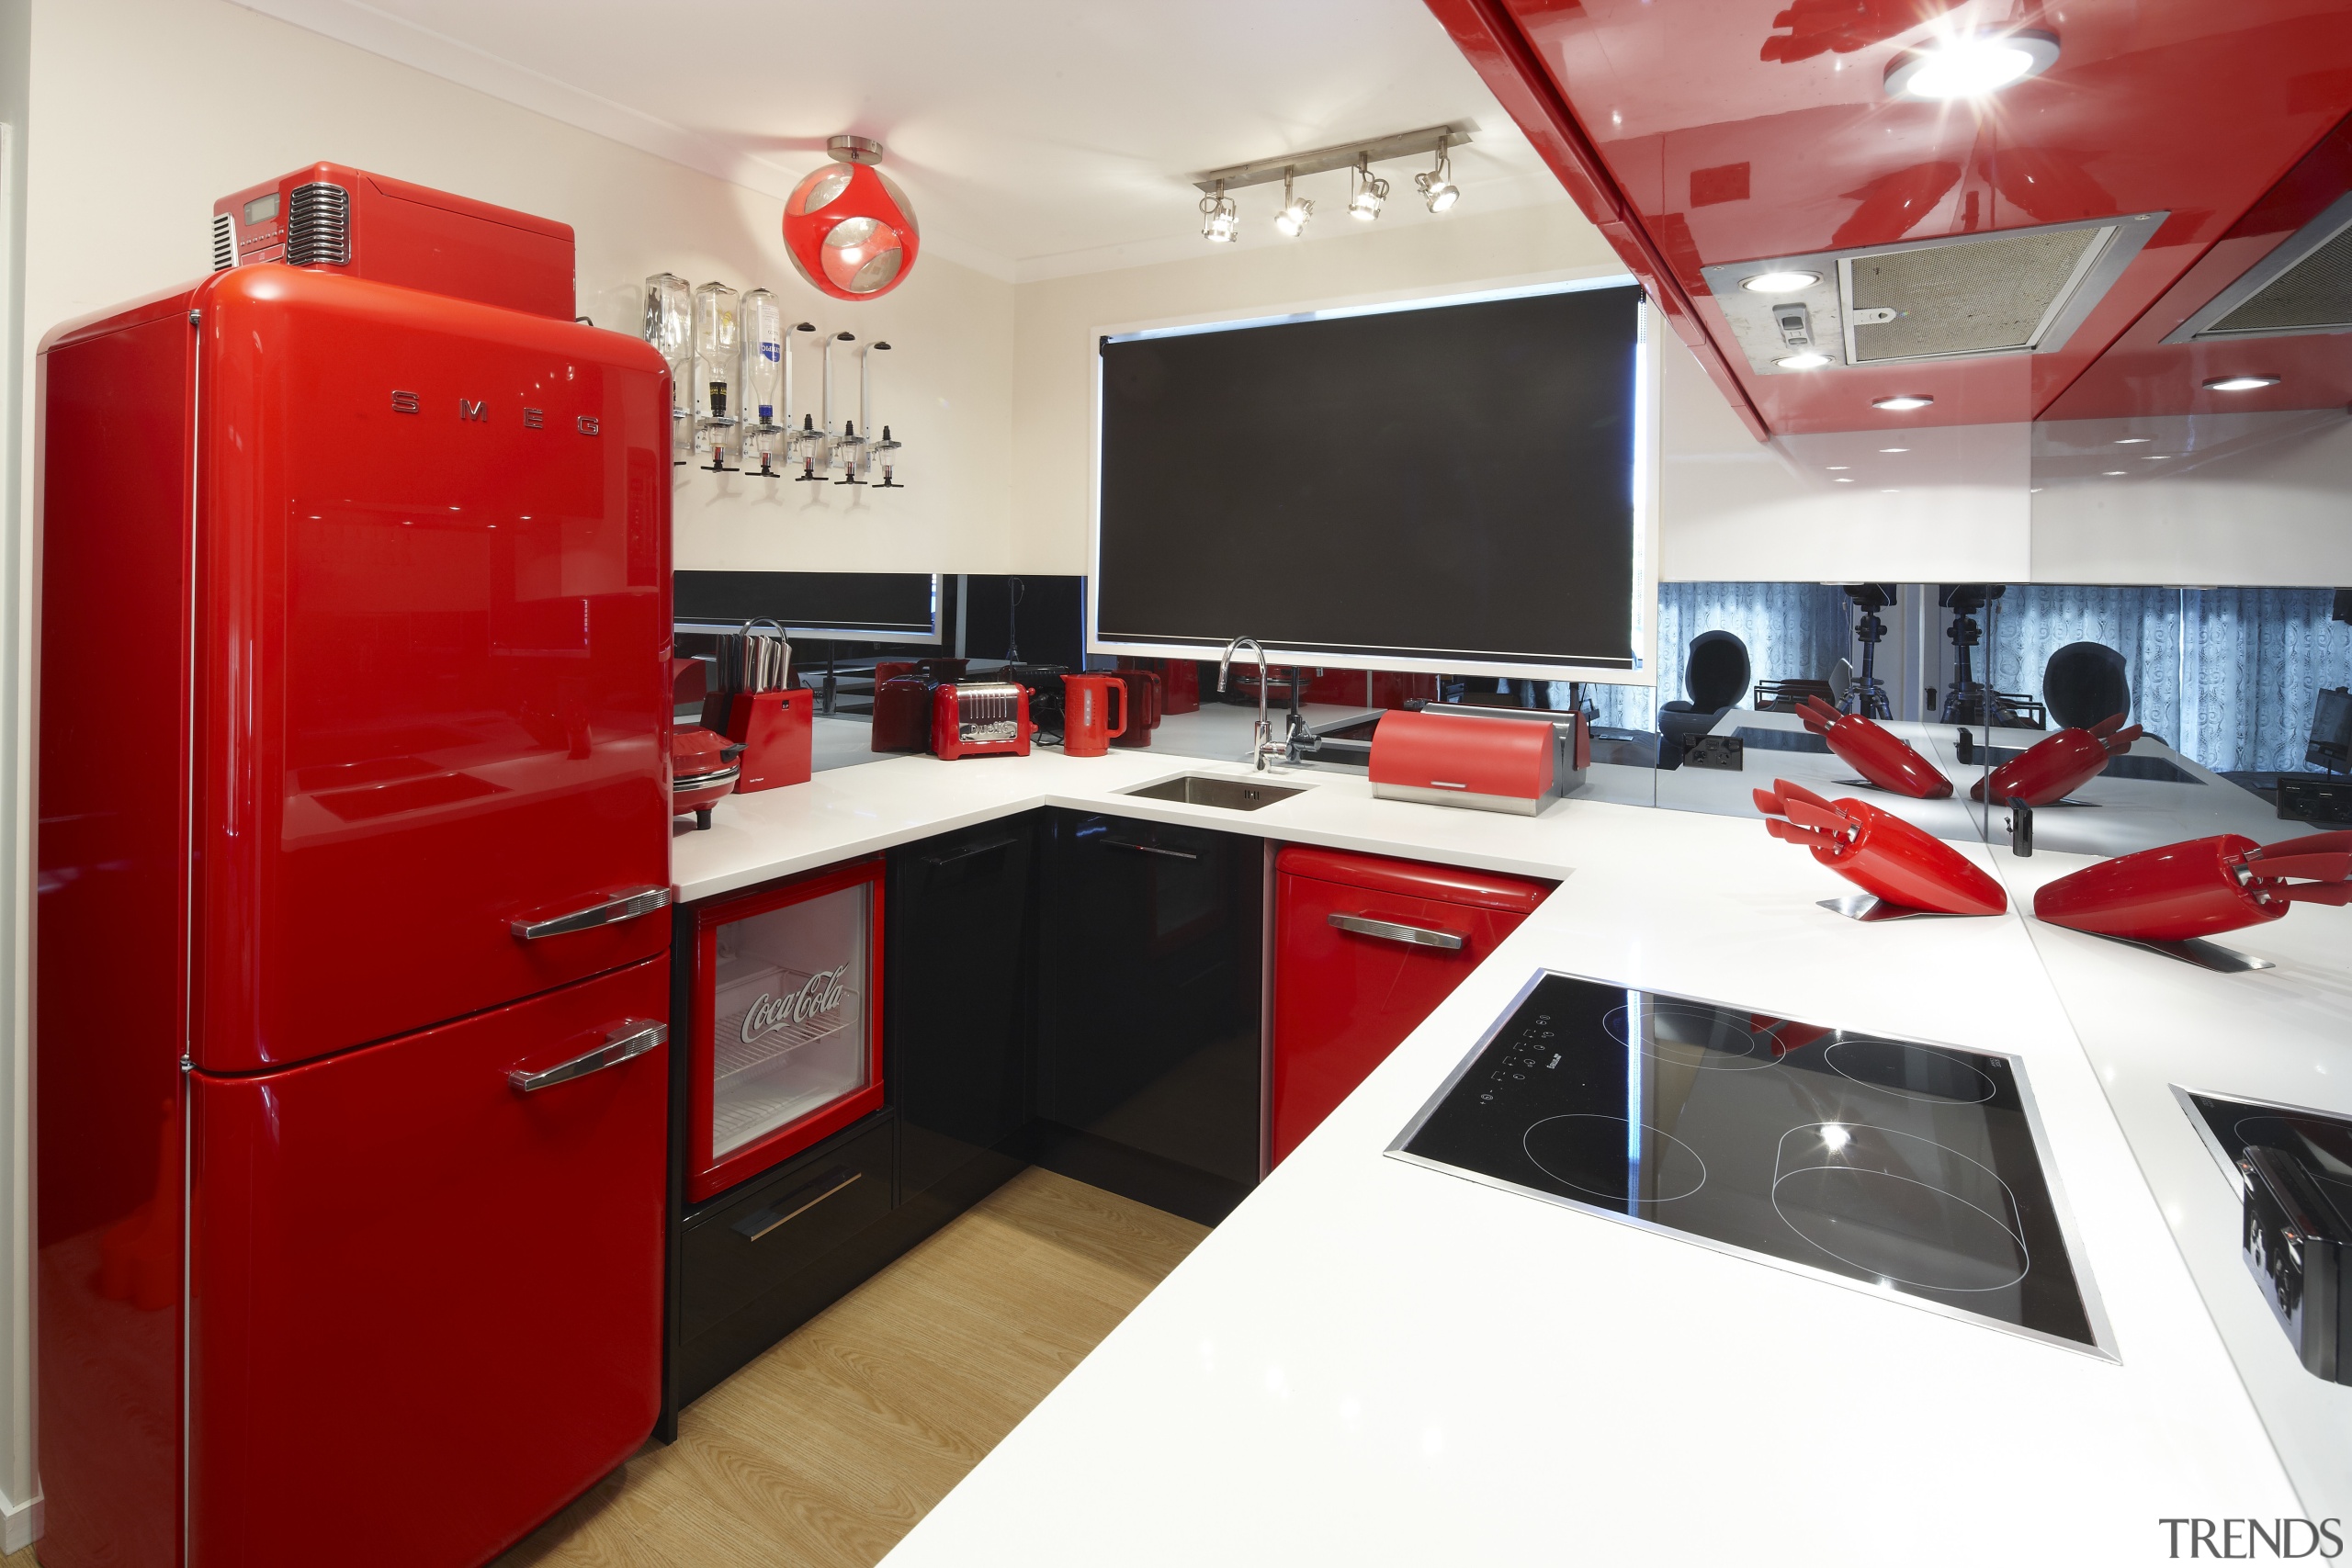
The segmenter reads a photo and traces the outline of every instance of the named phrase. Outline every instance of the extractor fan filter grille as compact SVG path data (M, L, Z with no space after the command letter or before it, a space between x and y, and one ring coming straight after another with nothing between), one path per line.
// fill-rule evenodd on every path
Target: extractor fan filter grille
M2251 333L2330 333L2352 330L2352 222L2224 314L2198 335L2219 336Z
M1866 363L2028 350L2033 347L2111 230L2071 230L1996 235L1965 243L1878 254L1849 261L1854 362Z
M1834 373L1838 367L2051 351L2063 346L2160 226L2166 213L2155 212L1902 242L1845 251L1712 265L1702 269L1715 305L1728 320L1754 371L1765 375Z

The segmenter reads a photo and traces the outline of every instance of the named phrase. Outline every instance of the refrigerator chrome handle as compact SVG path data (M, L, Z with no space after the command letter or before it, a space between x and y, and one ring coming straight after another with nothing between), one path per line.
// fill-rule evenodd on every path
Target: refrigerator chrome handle
M1334 928L1378 939L1451 951L1460 951L1464 945L1463 937L1453 933L1379 920L1341 913L1330 913L1327 922Z
M514 1090L526 1094L594 1073L645 1054L666 1042L669 1028L663 1023L631 1021L617 1027L600 1046L553 1067L534 1073L514 1068L507 1073L507 1080Z
M584 931L632 919L670 906L673 894L668 887L649 887L638 889L567 914L537 921L511 920L510 931L517 940L531 941Z
M1196 852L1174 850L1136 841L1105 838L1101 840L1105 847L1122 849L1163 857L1196 862L1202 857Z

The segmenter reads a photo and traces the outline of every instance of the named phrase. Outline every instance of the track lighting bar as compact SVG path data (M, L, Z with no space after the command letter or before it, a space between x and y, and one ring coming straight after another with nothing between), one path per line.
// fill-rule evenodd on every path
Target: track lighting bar
M1294 154L1287 154L1212 171L1197 175L1193 183L1204 195L1221 195L1222 190L1280 181L1329 171L1415 156L1466 145L1473 140L1473 128L1468 122L1456 122Z

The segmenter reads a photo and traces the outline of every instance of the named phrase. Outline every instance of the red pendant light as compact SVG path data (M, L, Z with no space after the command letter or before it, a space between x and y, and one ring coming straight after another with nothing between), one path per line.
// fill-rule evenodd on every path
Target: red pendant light
M847 300L875 299L899 285L912 269L919 249L919 232L910 207L896 184L876 167L884 154L883 143L866 138L844 134L831 138L827 152L835 164L814 170L800 182L786 203L782 230L788 252L803 277L826 295Z

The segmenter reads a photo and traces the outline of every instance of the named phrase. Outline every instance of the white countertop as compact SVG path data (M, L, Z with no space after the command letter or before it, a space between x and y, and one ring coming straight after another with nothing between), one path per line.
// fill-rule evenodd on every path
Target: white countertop
M1746 819L1571 800L1533 819L1374 800L1361 775L1282 773L1310 792L1248 814L1119 795L1180 772L1244 770L1151 750L1099 759L893 759L720 805L715 829L678 838L673 865L681 898L702 897L1038 805L1058 805L1564 879L1559 891L899 1545L894 1564L1527 1561L1922 1562L2165 1561L2164 1518L2352 1514L2352 1393L2303 1374L2237 1259L2235 1199L2165 1087L2173 1083L2352 1112L2344 944L2352 910L2303 909L2231 945L2279 958L2279 969L2231 977L2009 916L1856 924L1816 907L1849 886ZM2120 1363L1404 1164L1383 1151L1541 967L2018 1056L2038 1105L2060 1190ZM2022 863L1972 844L1963 851L2009 877L2013 902L2086 858L2048 853Z

